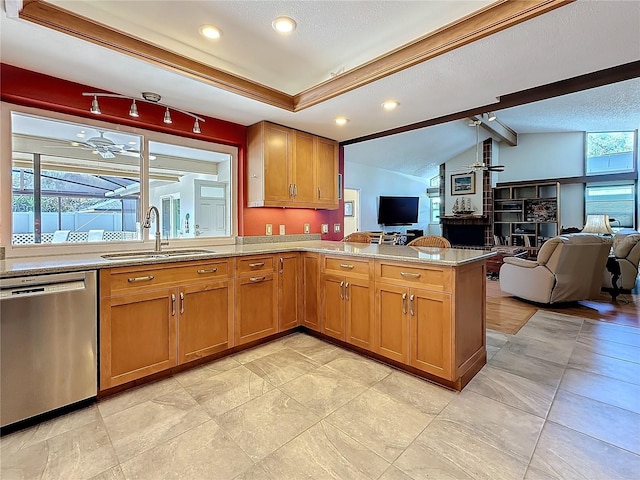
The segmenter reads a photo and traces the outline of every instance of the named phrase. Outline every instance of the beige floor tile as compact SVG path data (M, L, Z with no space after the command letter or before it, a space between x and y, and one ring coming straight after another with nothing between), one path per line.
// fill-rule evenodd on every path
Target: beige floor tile
M457 394L457 393L414 376L400 371L394 370L392 373L373 386L373 389L392 397L398 400L409 404L424 413L432 415L437 415Z
M5 449L0 454L0 479L7 480L40 479L47 463L49 452L49 448L46 440L38 443L27 445L20 449Z
M349 435L385 459L390 462L396 459L402 452L432 420L434 416L423 413L409 404L395 399L371 388L327 417L326 421Z
M640 456L636 455L552 422L548 422L545 426L531 461L529 470L525 478L529 479L550 478L561 480L584 480L588 479L627 480L637 478L640 467Z
M311 336L303 334L297 334L286 338L283 342L284 346L293 350L309 358L313 361L319 364L324 364L335 359L339 355L340 349L333 345Z
M239 367L241 364L232 358L230 357L225 357L209 363L183 371L174 375L174 377L183 387L199 383L211 377L232 369Z
M608 377L579 370L573 369L567 369L559 388L567 391L640 414L640 386Z
M557 394L548 417L549 420L637 454L640 454L640 415L632 412L565 391L559 390Z
M165 480L205 480L209 479L222 480L233 479L239 474L253 466L253 462L215 421L211 420L196 427L123 463L122 469L127 479L148 480L160 479Z
M535 382L549 385L555 388L559 385L564 371L564 366L542 359L521 355L503 348L487 363L489 365L529 379Z
M498 347L502 347L512 336L492 329L486 329L486 342L487 346Z
M569 361L568 367L574 368L602 375L640 385L640 363L636 363L607 356L594 353L592 349L578 342Z
M488 346L486 347L487 355L487 361L488 361L494 357L496 353L500 350L501 347L496 347Z
M391 465L383 474L378 480L412 480L412 478L407 475L396 467Z
M269 355L285 348L283 339L279 339L265 344L254 347L231 356L232 359L242 364L245 364L253 361L259 358Z
M258 461L265 457L320 420L319 418L298 402L278 390L273 390L218 417L218 422L254 461Z
M544 341L551 339L560 340L575 340L583 323L583 319L571 316L538 310L525 325L517 333L514 337L520 337L524 336Z
M208 378L202 382L184 387L187 392L214 417L221 415L234 408L262 395L276 388L264 379L243 366L235 368Z
M281 386L281 390L302 404L315 414L323 418L366 390L366 386L339 372L323 366L297 378Z
M119 459L121 463L144 451L166 442L182 433L210 420L211 416L184 390L180 389L132 407L105 418L104 421Z
M577 340L579 345L590 352L640 364L640 347L613 342L587 335L579 335Z
M640 329L638 328L620 325L612 324L604 322L589 320L585 320L580 333L584 337L588 336L613 342L620 343L637 347L640 347Z
M500 402L530 413L542 418L547 416L557 388L548 385L539 383L503 370L486 365L471 381L466 387L464 391L471 391Z
M98 401L98 407L103 418L131 407L157 398L177 390L181 390L182 388L175 378L170 377L165 379L140 386L105 398Z
M549 361L563 366L567 364L572 353L575 343L573 339L567 340L550 338L544 341L529 337L523 336L515 336L503 345L502 350L514 353L520 356L524 355Z
M123 472L120 466L118 465L107 470L91 478L91 480L126 480Z
M257 359L251 362L245 364L245 367L277 387L317 368L319 365L308 358L290 349L286 348Z
M325 422L316 424L264 459L260 464L261 468L266 472L265 479L278 480L296 480L304 478L315 479L341 479L358 480L377 479L388 467L389 463L347 435Z
M393 369L375 361L355 354L350 352L342 351L338 357L326 364L326 366L334 370L338 371L355 379L361 383L371 386L384 378L391 373Z

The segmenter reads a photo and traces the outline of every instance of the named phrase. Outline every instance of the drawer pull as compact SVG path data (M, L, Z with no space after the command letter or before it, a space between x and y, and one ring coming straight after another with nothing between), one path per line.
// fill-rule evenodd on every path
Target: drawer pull
M210 269L198 269L197 272L198 274L213 273L217 272L217 268L212 268Z
M260 276L262 277L250 277L250 281L253 282L259 282L264 281L266 277L264 276Z
M147 275L149 276L137 277L132 277L128 278L128 282L131 283L145 281L149 281L154 279L155 277L152 275Z
M353 269L354 267L354 265L350 264L340 264L339 266L342 268Z
M257 268L262 267L266 264L263 262L259 262L257 263L253 263L249 264L249 267L252 268Z
M401 276L406 277L416 278L420 278L421 274L412 273L406 272L400 272Z

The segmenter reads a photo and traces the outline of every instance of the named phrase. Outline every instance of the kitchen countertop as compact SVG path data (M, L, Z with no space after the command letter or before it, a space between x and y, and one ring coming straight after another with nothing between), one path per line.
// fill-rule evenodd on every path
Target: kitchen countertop
M213 259L224 257L275 253L291 251L304 251L331 254L349 255L397 261L414 262L444 266L455 266L482 260L495 256L495 252L479 250L448 248L422 247L347 243L332 241L314 240L310 241L295 241L276 243L267 243L207 246L197 247L209 252L194 255L157 258L133 259L122 258L116 259L105 259L100 256L106 253L59 255L9 258L0 261L0 279L20 276L110 268L125 266L155 264Z

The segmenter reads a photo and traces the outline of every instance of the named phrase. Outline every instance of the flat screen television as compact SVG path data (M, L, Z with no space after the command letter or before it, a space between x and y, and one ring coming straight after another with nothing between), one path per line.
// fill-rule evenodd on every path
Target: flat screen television
M385 225L409 225L418 222L418 215L419 197L389 196L380 196L378 208L378 224Z

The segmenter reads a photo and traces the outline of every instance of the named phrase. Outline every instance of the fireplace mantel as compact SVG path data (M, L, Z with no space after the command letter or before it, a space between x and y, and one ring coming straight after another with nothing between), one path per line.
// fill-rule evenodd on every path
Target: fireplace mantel
M473 215L466 215L444 216L440 217L441 223L446 224L471 225L489 225L490 221L488 216L480 215Z

